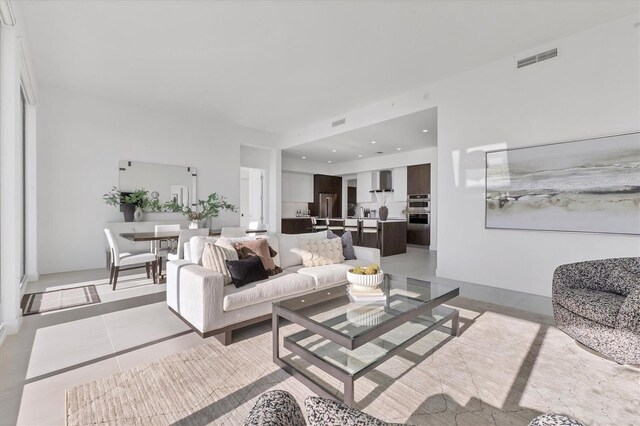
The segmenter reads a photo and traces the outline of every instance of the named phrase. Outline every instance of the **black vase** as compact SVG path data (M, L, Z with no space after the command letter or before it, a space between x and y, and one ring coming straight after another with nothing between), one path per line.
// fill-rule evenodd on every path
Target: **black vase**
M388 216L388 208L385 206L381 206L379 209L379 216L380 220L385 221L387 220Z
M123 212L125 222L133 222L134 220L134 215L136 207L134 204L121 204L120 210Z

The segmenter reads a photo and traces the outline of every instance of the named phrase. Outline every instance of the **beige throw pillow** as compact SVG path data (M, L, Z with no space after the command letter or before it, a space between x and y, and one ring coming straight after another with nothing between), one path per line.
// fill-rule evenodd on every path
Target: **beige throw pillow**
M345 259L344 257L341 239L301 239L300 242L301 255L304 267L309 267L343 263Z
M238 256L236 250L232 248L231 249L207 242L203 252L202 263L205 268L221 273L224 281L224 285L232 284L232 279L225 262L227 260L238 260Z

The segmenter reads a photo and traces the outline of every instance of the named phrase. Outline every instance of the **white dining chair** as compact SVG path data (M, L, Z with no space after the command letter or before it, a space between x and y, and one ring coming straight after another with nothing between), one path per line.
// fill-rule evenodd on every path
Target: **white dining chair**
M121 253L111 230L105 227L104 231L107 238L111 253L110 278L109 284L113 285L112 290L115 290L120 270L121 271L142 268L146 268L147 278L151 278L152 274L154 285L157 281L156 270L156 254L151 252L137 254L125 253Z
M177 249L176 253L169 252L167 255L167 260L180 260L184 259L184 255L185 245L189 243L191 237L196 236L200 236L207 237L209 234L209 228L203 228L201 229L181 229L179 233Z
M168 258L169 253L173 253L177 251L170 240L160 240L155 243L155 251L158 258L158 276L162 275L162 269L163 260ZM165 224L161 225L154 225L155 233L171 232L175 233L179 233L181 229L179 224ZM162 243L167 241L167 246L163 248Z
M246 236L246 228L242 227L223 227L221 230L221 237L234 238L242 237Z
M254 222L250 222L247 228L248 231L265 230L269 229L268 228L268 224L263 223L256 221L252 221Z

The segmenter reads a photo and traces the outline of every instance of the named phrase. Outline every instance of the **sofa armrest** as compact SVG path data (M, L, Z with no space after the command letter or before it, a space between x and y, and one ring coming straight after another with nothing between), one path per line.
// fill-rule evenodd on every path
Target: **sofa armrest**
M370 264L374 263L380 265L380 250L375 248L371 248L358 246L354 246L354 252L357 259L363 261L363 263Z
M293 396L287 392L282 390L274 390L266 392L259 398L243 425L246 426L305 426L306 424L302 411L300 407Z
M223 327L223 314L224 280L222 274L205 268L199 265L182 260L167 262L167 304L176 312L201 333Z
M619 328L640 334L640 287L636 286L627 297L623 303L619 312L616 324L616 327Z
M566 264L558 266L555 270L553 274L552 287L552 297L565 289L570 288L580 287L579 279L578 279L576 271L576 263L572 264Z

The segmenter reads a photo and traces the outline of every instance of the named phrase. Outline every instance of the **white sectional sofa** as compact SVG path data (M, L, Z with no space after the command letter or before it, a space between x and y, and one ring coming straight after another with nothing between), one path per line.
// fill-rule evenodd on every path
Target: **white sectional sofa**
M201 259L206 239L214 242L214 238L193 237L185 247L185 260L171 261L167 263L167 304L171 310L203 337L216 336L224 345L231 344L232 330L251 324L264 321L270 318L273 302L320 289L346 284L346 271L357 265L380 264L380 253L378 249L354 247L357 260L348 260L340 264L310 267L303 267L299 243L299 239L327 238L325 231L316 233L292 235L288 234L266 234L269 244L278 254L274 259L276 265L282 268L283 272L267 279L237 288L232 284L224 286L222 274L202 267Z

